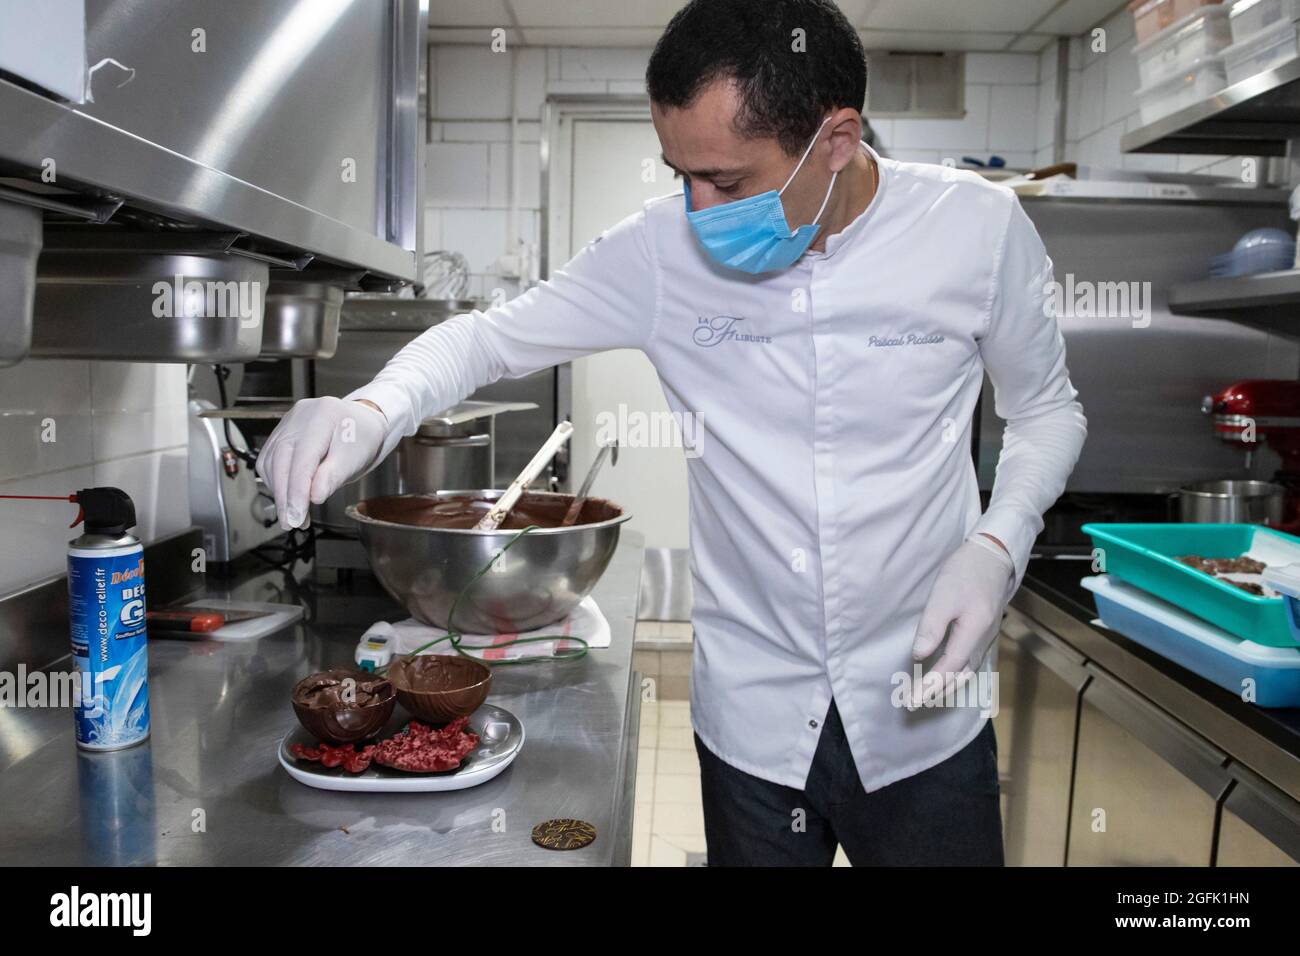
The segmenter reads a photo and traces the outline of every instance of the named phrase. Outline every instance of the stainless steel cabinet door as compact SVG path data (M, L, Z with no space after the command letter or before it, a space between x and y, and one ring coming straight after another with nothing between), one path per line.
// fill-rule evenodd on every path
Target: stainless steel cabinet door
M1009 617L1000 639L997 664L999 711L994 720L998 744L1003 806L1005 855L1008 866L1060 866L1065 864L1075 732L1079 693L1087 677L1080 663L1051 646L1013 617Z
M1225 807L1221 823L1216 864L1222 867L1246 866L1251 867L1293 867L1300 864L1293 858L1230 810Z
M1080 719L1067 865L1172 865L1209 866L1212 860L1216 796L1227 787L1226 756L1109 678L1095 675L1084 693Z
M1235 763L1228 768L1235 782L1224 803L1217 846L1216 866L1297 866L1300 859L1300 804L1250 771Z

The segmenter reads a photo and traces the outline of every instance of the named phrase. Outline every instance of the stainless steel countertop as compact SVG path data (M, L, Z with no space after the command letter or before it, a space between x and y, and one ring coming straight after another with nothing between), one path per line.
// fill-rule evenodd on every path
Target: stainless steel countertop
M293 781L276 762L277 742L297 724L289 706L289 690L302 675L351 661L357 639L370 622L407 616L366 574L337 587L308 582L304 586L271 569L227 588L210 582L209 593L249 600L302 600L310 619L251 643L161 640L149 644L152 739L141 746L114 753L88 754L76 749L69 710L0 708L0 865L352 865L623 865L628 863L640 696L632 692L632 650L644 541L638 533L624 531L617 552L593 594L612 627L612 644L577 661L497 668L490 700L521 718L528 738L515 763L496 779L466 791L409 795L336 793L313 789ZM534 824L555 817L576 817L595 824L598 838L585 849L563 852L540 849L529 838Z

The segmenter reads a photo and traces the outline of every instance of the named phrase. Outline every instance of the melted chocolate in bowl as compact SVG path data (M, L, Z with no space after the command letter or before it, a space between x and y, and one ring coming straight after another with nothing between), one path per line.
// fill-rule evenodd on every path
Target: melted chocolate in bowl
M372 704L383 703L394 695L391 683L385 678L366 673L343 670L333 670L310 675L297 683L292 692L292 702L310 709L320 709L333 711L362 709Z
M303 727L316 738L330 744L343 744L356 742L375 736L388 721L397 703L395 689L388 679L369 673L338 669L310 675L297 683L291 694L292 707Z
M399 702L416 717L434 723L444 723L457 717L471 715L486 699L491 684L492 670L480 661L460 655L407 655L394 659L388 670Z
M378 520L417 527L471 530L493 506L496 499L473 495L422 496L393 496L370 499L359 504L357 510L367 516ZM573 495L550 493L542 494L525 492L500 526L500 530L520 530L532 524L540 528L554 528L560 525L573 499ZM620 517L624 513L620 507L605 499L592 497L583 502L574 526L599 523Z

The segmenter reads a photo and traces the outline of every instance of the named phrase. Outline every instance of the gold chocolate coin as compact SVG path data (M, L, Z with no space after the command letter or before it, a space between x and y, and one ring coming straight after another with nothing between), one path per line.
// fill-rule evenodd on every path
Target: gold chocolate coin
M596 828L590 823L576 819L563 818L546 821L535 826L531 833L533 842L542 847L557 850L568 850L579 849L588 845L595 840L597 833Z

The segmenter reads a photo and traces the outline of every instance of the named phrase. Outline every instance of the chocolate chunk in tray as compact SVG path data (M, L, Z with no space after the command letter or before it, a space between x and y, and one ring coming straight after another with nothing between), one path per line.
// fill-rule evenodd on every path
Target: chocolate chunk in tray
M1263 588L1259 583L1248 581L1241 581L1224 578L1224 582L1232 585L1255 596L1265 596L1265 592Z
M1244 555L1233 558L1208 558L1197 555L1181 555L1174 559L1207 574L1218 575L1233 573L1259 574L1267 567L1265 563Z

